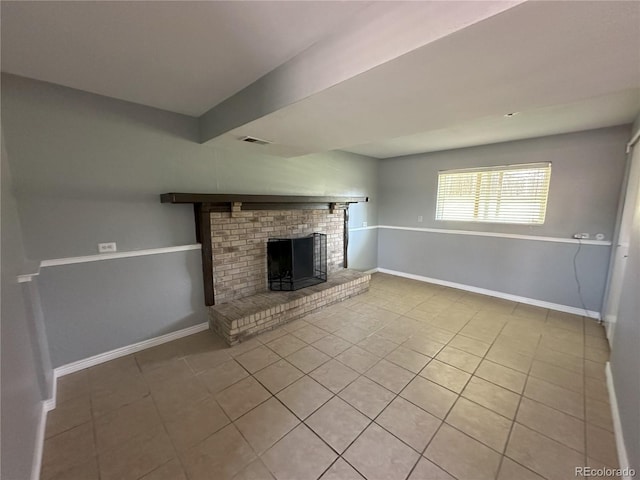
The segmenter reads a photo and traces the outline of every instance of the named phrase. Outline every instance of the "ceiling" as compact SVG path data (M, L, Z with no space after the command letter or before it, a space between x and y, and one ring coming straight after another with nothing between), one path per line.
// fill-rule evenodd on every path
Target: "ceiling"
M640 111L640 2L417 2L403 9L404 2L321 2L2 2L2 70L12 73L197 117L247 93L273 75L286 92L300 92L266 110L258 108L208 142L228 148L246 148L274 155L291 156L338 149L380 158L471 146L630 123ZM237 140L246 135L274 141L270 146L247 145ZM387 52L385 48L397 41L394 36L411 37L411 46ZM327 74L326 59L333 60L333 71ZM393 26L406 29L401 36L393 32ZM473 8L485 10L463 19ZM318 50L324 53L324 65L318 58ZM384 50L384 60L372 58ZM503 117L508 112L519 112L515 117Z

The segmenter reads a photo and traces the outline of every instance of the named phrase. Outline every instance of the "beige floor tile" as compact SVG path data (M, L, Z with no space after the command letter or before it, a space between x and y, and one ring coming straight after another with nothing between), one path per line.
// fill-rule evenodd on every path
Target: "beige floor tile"
M344 326L332 333L333 334L348 341L352 343L357 343L366 338L371 332L365 329L356 326L352 324Z
M486 326L480 326L472 322L470 322L463 328L457 333L480 341L486 343L493 343L493 342L499 333L499 328L493 328Z
M530 371L530 375L551 383L574 391L580 393L584 392L584 380L582 375L577 375L573 372L551 364L537 360L534 360Z
M56 399L59 404L81 396L88 397L90 394L90 388L88 372L86 369L78 372L63 376L57 379L57 384Z
M185 453L182 458L183 464L190 480L224 480L231 479L250 463L256 459L256 455L234 425L229 425Z
M417 451L422 452L429 442L442 422L441 420L400 397L396 397L376 419L377 423L391 433L403 441Z
M424 454L428 459L454 476L459 480L493 480L497 473L500 460L500 455L484 445L447 425L443 424L427 448Z
M520 400L520 396L511 391L498 386L477 377L472 377L462 393L462 396L499 414L511 419L514 418Z
M501 453L504 451L505 445L512 426L512 421L488 409L461 397L452 408L446 419L446 422L464 433Z
M337 455L304 424L301 424L283 438L262 456L262 460L277 480L310 479L318 478L336 459Z
M477 356L449 346L446 346L436 355L436 359L472 374L480 364L481 358Z
M507 389L519 394L523 392L527 376L522 373L517 371L492 362L488 360L483 360L476 371L474 376L476 376Z
M227 348L218 348L187 355L184 359L195 373L199 373L218 366L232 359Z
M136 361L143 372L171 363L176 360L182 358L184 355L182 350L176 342L170 342L144 350L135 354Z
M292 414L274 397L268 400L235 421L235 425L252 447L257 454L261 454L273 445L281 438L301 422Z
M452 340L455 336L455 333L450 331L444 330L435 326L431 324L422 325L418 334L421 335L425 335L433 341L445 344Z
M421 335L416 335L405 341L402 345L405 348L412 350L429 357L435 357L441 349L445 347L444 343L434 341L422 333Z
M293 335L297 337L305 342L310 344L315 342L320 339L328 335L328 332L317 327L312 325L293 331Z
M589 457L602 462L607 465L618 468L618 457L617 453L614 433L587 423L586 431L587 454Z
M364 373L380 360L381 358L368 352L357 346L353 346L336 356L336 360L337 360L354 370L360 373Z
M602 338L606 338L606 332L604 326L604 324L600 324L596 319L585 318L584 325L585 331L585 335L594 336Z
M444 419L457 398L457 394L435 383L418 376L400 393L400 396L435 416L439 418Z
M309 345L286 357L286 360L305 373L308 373L314 370L331 359L329 356Z
M513 311L513 315L520 316L537 319L544 319L546 320L549 310L544 308L535 306L518 303Z
M278 393L277 398L281 401L302 420L306 418L332 397L332 393L320 384L308 376L304 376Z
M289 332L293 332L297 330L305 327L311 325L310 323L303 319L299 319L290 322L284 325L285 330Z
M330 360L309 374L312 378L334 393L338 393L340 391L357 378L359 374L350 368L335 360Z
M594 378L601 380L606 380L605 369L605 365L600 363L585 359L584 362L584 372L586 377Z
M587 397L585 398L586 412L586 421L589 423L613 432L613 422L610 404Z
M132 438L152 429L156 426L161 424L161 419L158 413L153 400L149 395L141 400L135 402L96 419L95 422L95 429L96 445L99 452L113 448Z
M580 316L558 311L550 310L547 319L546 325L552 326L556 328L561 328L582 333L584 330L584 319Z
M132 438L112 449L100 454L99 458L100 480L136 480L166 463L176 455L170 440L161 425L154 429Z
M447 344L458 349L477 356L482 357L486 354L490 347L490 344L468 337L461 335L457 335Z
M198 377L202 383L206 386L210 393L215 394L221 391L243 379L249 376L245 369L234 360L230 360L210 370L208 370L198 375Z
M493 362L524 373L528 373L530 367L533 360L532 356L521 353L507 348L494 346L489 351L486 356L487 359Z
M560 341L570 343L576 343L582 346L585 342L584 335L581 331L574 331L562 328L557 328L550 326L547 321L547 326L543 331L541 340L543 341L548 338L552 338L556 341Z
M300 378L304 375L301 371L283 359L254 374L254 377L266 388L267 388L273 395Z
M385 359L415 374L419 373L431 359L431 358L409 349L400 346L387 355Z
M264 332L260 333L257 338L260 342L266 345L272 341L283 336L284 336L290 333L282 327L280 327Z
M469 373L437 360L432 360L420 373L421 376L434 382L459 394L464 388L471 376Z
M181 358L170 362L160 365L153 369L144 372L144 379L151 390L166 388L174 382L192 379L195 375L193 370L186 361L185 359Z
M365 373L365 376L391 391L398 394L415 376L413 373L385 360L381 360Z
M541 476L506 457L503 457L502 464L498 475L497 480L545 480Z
M421 457L418 463L409 477L408 480L455 480L453 477L429 460L424 457Z
M357 471L341 458L338 458L335 462L320 478L320 480L365 480Z
M581 358L585 356L585 349L583 343L571 342L551 336L544 336L540 339L539 347L552 350Z
M251 373L254 373L279 360L280 360L280 356L272 350L265 346L260 346L256 348L235 357L235 360L242 365L245 369Z
M313 346L317 349L330 356L330 357L334 357L347 349L353 345L351 343L341 338L331 334L313 343Z
M233 480L274 480L273 475L268 470L264 464L260 459L256 459L244 468L237 474L233 478Z
M228 349L228 353L234 358L262 345L261 341L256 337L249 339L244 341Z
M280 337L266 344L270 349L276 352L279 356L285 357L299 350L307 345L304 341L289 333L286 333L286 335Z
M376 417L392 400L395 397L393 393L365 377L360 377L339 393L339 397L372 419Z
M326 403L312 415L306 419L305 423L314 431L330 446L337 452L341 454L366 427L370 423L370 419L338 397L334 397Z
M272 395L252 377L248 377L220 392L216 395L216 399L224 411L231 420L235 420L244 414L269 398Z
M178 459L173 459L154 470L150 473L140 478L140 480L188 480Z
M522 333L519 335L506 335L501 332L496 338L493 345L500 348L510 349L527 355L533 356L537 348L540 338L538 334ZM506 333L511 333L508 329Z
M398 344L379 336L374 334L368 337L361 341L357 344L359 347L379 357L383 357L390 353L398 347Z
M584 465L584 455L517 423L514 427L506 449L506 455L520 464L550 480L565 480L569 478L574 478L575 467Z
M535 358L547 363L558 366L567 370L580 374L584 373L584 358L579 357L558 351L552 350L541 345L536 352Z
M65 471L55 473L49 470L48 466L43 466L41 470L40 480L99 480L99 474L97 461L97 457L90 457L88 460L78 465L76 465Z
M584 358L592 361L604 364L609 360L609 352L602 350L588 347L584 349Z
M522 401L518 410L516 421L573 449L581 452L585 452L585 427L583 421L525 397Z
M529 377L524 393L524 396L532 399L580 419L584 419L584 399L581 394L574 392L533 377Z
M178 414L165 419L165 426L174 445L178 451L184 451L211 435L230 423L228 418L216 401L212 397L205 400L192 404Z
M86 423L78 426L45 440L44 445L42 461L42 469L48 476L52 477L75 467L82 465L96 455L96 449L94 439L93 426L91 422Z
M609 403L609 397L608 390L606 384L606 380L602 380L588 377L585 380L585 393L586 397L606 403Z
M118 383L113 380L108 384L92 387L91 398L92 413L94 417L98 417L131 403L144 397L149 394L149 388L144 378L141 374L136 374L132 375L125 375Z
M393 478L406 478L418 460L420 455L373 422L348 449L344 454L344 458L369 480L385 480Z
M64 402L59 402L54 410L48 412L46 422L46 436L47 438L58 434L92 420L90 399L88 395L82 395L73 397Z
M134 355L128 355L123 357L91 367L86 371L89 377L89 381L92 391L105 387L110 388L115 384L117 384L125 378L134 377L138 377L141 372Z
M154 387L151 393L158 410L164 419L176 414L193 404L209 397L210 393L200 377L192 377L173 382L168 382L158 387Z

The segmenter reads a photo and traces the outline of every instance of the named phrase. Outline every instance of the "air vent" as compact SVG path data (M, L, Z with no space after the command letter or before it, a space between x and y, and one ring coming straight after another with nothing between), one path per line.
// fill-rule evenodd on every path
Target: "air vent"
M254 137L248 136L246 136L239 139L244 142L251 143L259 145L267 145L273 143L273 142L266 140L261 139Z

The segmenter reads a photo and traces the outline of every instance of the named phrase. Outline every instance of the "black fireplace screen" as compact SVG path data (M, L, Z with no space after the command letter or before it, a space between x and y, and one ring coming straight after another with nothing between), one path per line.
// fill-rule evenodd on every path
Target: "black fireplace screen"
M267 245L268 271L269 289L278 291L287 290L296 290L321 283L327 281L327 251L326 234L315 233L301 238L275 239L269 239Z

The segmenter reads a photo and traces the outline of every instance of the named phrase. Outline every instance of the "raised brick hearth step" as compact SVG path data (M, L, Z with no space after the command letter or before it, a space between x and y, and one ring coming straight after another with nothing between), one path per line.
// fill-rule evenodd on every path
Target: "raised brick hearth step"
M224 338L229 345L234 345L250 337L318 311L326 307L365 292L369 289L370 275L352 270L344 269L329 275L328 282L291 292L275 292L269 291L209 307L209 320L210 328Z

